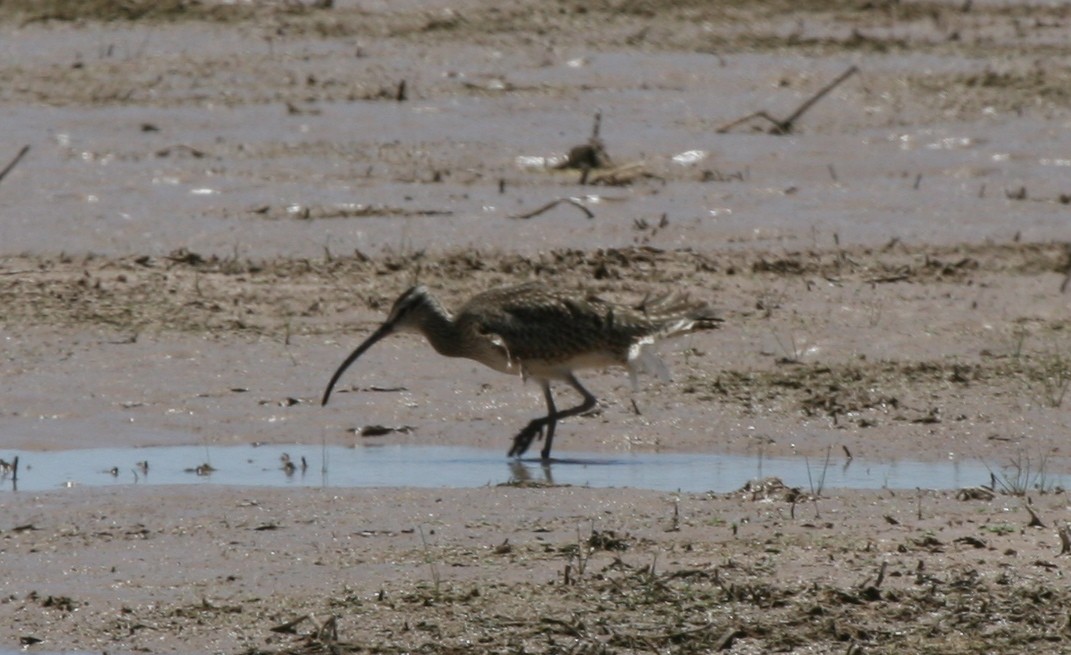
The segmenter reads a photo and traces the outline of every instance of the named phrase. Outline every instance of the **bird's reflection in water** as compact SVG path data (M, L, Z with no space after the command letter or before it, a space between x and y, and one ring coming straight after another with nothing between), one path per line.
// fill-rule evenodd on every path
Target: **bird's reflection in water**
M616 458L582 458L569 458L529 459L514 458L509 461L510 479L509 484L520 486L555 486L559 484L554 480L553 469L555 465L559 466L559 472L564 471L567 481L560 484L585 484L585 480L571 480L576 476L570 475L570 469L586 469L594 466L598 467L628 465L627 461Z
M510 478L510 483L521 486L528 485L555 485L552 470L553 460L530 460L526 461L519 458L514 458L509 460Z

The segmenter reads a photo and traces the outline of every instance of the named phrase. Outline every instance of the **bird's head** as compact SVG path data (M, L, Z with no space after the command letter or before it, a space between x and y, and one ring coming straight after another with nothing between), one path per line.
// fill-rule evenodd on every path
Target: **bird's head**
M379 329L388 329L387 333L381 336L396 332L419 332L424 317L427 311L435 306L436 302L423 285L417 285L408 289L397 298L393 304L387 318Z
M334 386L347 368L376 343L394 332L419 332L427 313L438 309L438 305L423 285L418 285L408 289L395 300L386 320L347 357L334 373L323 395L321 404L326 405Z

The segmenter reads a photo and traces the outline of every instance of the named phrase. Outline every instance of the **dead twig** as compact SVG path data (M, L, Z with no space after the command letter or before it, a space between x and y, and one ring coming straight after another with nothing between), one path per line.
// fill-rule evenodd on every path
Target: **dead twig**
M1067 243L1064 245L1065 251L1065 263L1061 270L1065 275L1064 279L1062 282L1060 288L1061 293L1065 293L1071 283L1071 243Z
M809 99L803 103L787 118L778 125L779 133L784 134L791 132L795 122L819 100L858 71L857 67L853 65L843 73L817 92Z
M318 626L314 638L318 641L325 644L334 644L338 643L337 616L331 615L323 624Z
M584 177L584 184L614 186L624 186L630 184L637 178L646 178L658 180L663 184L667 183L665 178L648 172L643 162L636 162L596 172L592 172Z
M766 112L761 110L752 113L719 127L716 131L717 134L726 133L736 126L750 121L755 118L764 118L775 125L780 124L779 120L773 117Z
M553 208L562 203L567 203L576 207L585 214L588 219L594 219L594 214L577 199L569 197L570 198L560 198L544 205L533 211L527 213L509 216L510 218L517 219L529 219L539 215Z
M794 112L784 119L778 119L763 111L758 111L731 122L717 129L716 133L725 133L738 125L749 121L754 118L763 118L774 124L767 133L779 135L786 135L792 132L796 121L816 103L836 87L853 75L858 72L858 67L853 65L848 69L801 104Z
M895 283L910 279L911 275L910 273L900 273L898 274L894 274L875 277L864 280L867 284L875 285L880 284Z
M271 627L270 631L277 633L282 633L291 634L296 633L295 627L306 620L312 620L311 615L305 614L278 625Z
M1028 504L1024 504L1025 508L1030 515L1030 521L1027 527L1041 527L1043 528L1047 527L1042 521L1038 515L1032 507Z
M601 112L596 112L593 123L591 135L586 143L573 147L569 152L565 160L553 168L557 170L575 169L580 171L580 177L578 181L579 185L586 185L590 172L594 169L603 169L612 167L613 163L606 151L604 143L599 136L601 125Z
M747 633L735 627L726 631L717 641L714 645L714 650L719 651L726 650L732 647L733 643L737 638L745 636Z
M30 150L30 145L24 145L17 154L0 173L0 181L2 181L8 174Z
M993 489L982 486L975 487L963 488L957 491L956 498L961 501L976 500L991 501L997 496Z
M1063 555L1071 553L1071 528L1066 523L1058 529L1059 536L1061 543L1061 548L1060 555Z

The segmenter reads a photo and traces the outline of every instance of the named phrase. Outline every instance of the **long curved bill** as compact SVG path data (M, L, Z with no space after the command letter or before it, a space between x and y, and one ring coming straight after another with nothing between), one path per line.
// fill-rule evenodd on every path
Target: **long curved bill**
M357 360L363 353L380 340L392 333L394 327L393 323L388 322L382 325L353 351L342 363L335 372L331 378L325 391L322 398L321 406L326 405L333 389L339 379L351 364Z

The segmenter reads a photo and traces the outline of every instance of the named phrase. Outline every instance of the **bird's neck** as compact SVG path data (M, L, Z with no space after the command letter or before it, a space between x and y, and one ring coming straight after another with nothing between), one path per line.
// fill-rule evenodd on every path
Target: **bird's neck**
M420 324L420 330L435 350L442 355L452 357L464 356L464 346L462 337L451 313L433 298L428 298Z

